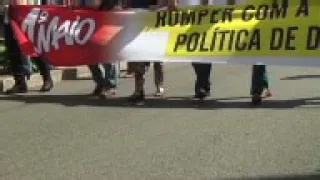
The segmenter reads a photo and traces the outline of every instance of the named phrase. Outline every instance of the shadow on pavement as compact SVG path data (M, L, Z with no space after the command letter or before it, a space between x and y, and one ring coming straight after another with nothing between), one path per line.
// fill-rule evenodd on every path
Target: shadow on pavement
M226 178L225 180L258 180L319 180L320 178L320 174L318 173L313 173L311 174L293 175L283 175L265 176L250 177L236 178Z
M14 96L0 96L0 100L5 101L14 101L23 102L29 104L45 103L52 104L61 104L67 106L95 106L116 107L120 107L129 108L133 107L140 108L193 108L205 110L220 109L252 109L250 108L259 109L284 109L297 108L306 105L317 108L317 105L320 105L320 97L300 99L284 100L270 100L264 101L262 105L253 107L250 103L250 98L240 97L217 99L208 99L201 103L195 103L191 98L185 97L167 97L162 99L147 97L147 101L145 105L141 106L134 106L129 102L127 101L127 97L116 97L106 100L102 100L85 95L16 95Z
M281 78L281 80L295 80L310 79L316 79L320 78L320 75L296 75L298 76L293 76L289 77Z

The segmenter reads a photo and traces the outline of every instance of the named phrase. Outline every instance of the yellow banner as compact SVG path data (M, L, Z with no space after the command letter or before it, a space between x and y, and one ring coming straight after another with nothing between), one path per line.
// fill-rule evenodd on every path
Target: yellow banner
M238 57L263 57L274 56L299 57L315 57L320 56L320 0L282 0L266 1L260 0L250 4L230 6L199 6L186 9L182 9L176 12L160 11L156 13L150 13L150 16L143 16L145 22L148 27L143 31L168 31L170 35L166 51L166 55L171 57L180 56L188 57L192 56L203 57L225 57L229 56Z

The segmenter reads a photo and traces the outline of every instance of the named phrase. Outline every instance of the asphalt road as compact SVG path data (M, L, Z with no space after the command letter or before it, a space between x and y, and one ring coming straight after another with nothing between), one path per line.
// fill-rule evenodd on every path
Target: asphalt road
M249 94L251 68L247 66L231 65L214 65L212 77L212 96L202 106L194 106L189 97L193 94L194 74L189 64L167 64L165 71L166 99L158 99L150 96L147 105L142 107L132 107L127 103L125 98L132 93L133 85L132 79L121 79L119 97L108 100L98 100L87 95L93 90L92 80L65 81L57 85L52 92L45 94L38 93L36 89L27 95L11 96L0 96L0 180L98 180L102 179L113 180L161 180L244 179L320 179L320 68L269 67L274 95L260 107L252 108L249 103L250 99ZM154 90L152 70L148 73L147 86L147 93L152 94Z

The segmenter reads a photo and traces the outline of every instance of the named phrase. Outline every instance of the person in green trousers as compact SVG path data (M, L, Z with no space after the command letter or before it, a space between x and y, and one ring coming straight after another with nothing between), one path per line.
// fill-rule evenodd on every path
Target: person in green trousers
M266 93L264 97L268 97L272 96L272 94L269 87L269 81L266 65L253 65L252 69L252 73L251 92L252 99L251 103L254 105L258 105L262 103L263 95L264 91L266 91Z

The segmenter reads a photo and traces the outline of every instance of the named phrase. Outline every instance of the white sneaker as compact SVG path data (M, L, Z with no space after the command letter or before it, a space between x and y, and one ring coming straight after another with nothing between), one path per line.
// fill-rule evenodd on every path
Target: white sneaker
M157 89L155 95L155 96L159 97L163 96L164 92L164 88L161 87Z

